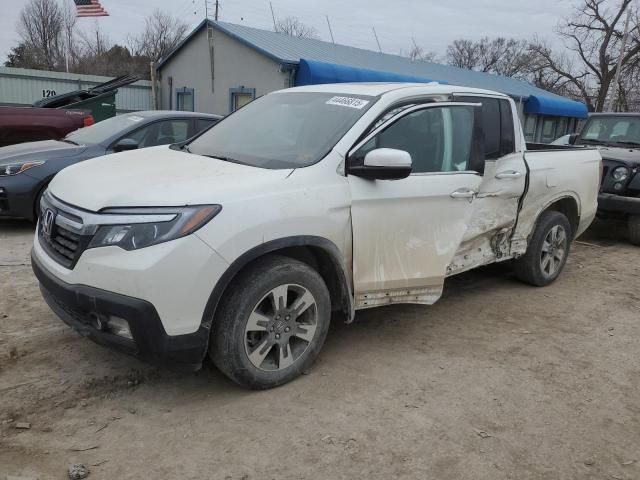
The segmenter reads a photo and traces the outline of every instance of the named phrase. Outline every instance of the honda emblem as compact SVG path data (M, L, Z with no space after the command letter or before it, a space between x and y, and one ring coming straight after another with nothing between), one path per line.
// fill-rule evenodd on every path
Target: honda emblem
M42 217L42 233L44 237L50 238L53 232L53 227L55 219L55 213L52 209L47 209Z

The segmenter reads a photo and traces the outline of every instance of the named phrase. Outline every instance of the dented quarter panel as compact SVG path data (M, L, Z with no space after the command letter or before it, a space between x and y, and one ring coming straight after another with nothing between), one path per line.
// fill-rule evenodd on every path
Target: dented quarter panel
M534 229L540 214L556 202L564 198L572 198L578 207L579 221L576 237L585 231L594 219L597 208L597 198L599 182L599 167L601 159L600 153L595 149L573 149L569 150L527 151L524 157L530 170L529 187L524 200L512 241L512 253L516 255L523 254L526 250L527 241Z

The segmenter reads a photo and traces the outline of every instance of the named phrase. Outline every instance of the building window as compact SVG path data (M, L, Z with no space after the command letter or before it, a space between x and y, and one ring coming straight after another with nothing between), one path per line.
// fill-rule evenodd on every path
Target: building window
M237 88L231 88L229 91L229 112L231 113L237 110L250 102L255 99L255 88L248 88L241 86Z
M568 118L566 117L562 117L560 118L559 118L555 133L556 139L561 137L567 134L568 132Z
M536 115L527 115L525 121L524 128L524 132L525 138L527 142L535 142L535 136L537 119Z
M176 110L183 111L194 111L195 104L194 99L194 90L195 89L191 88L184 87L176 89Z

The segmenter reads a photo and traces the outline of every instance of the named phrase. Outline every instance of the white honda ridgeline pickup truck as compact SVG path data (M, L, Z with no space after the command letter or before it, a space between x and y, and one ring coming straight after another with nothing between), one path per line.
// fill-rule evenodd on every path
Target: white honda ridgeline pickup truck
M572 240L587 228L596 214L601 158L598 150L566 147L527 150L514 101L499 93L461 87L426 84L334 84L290 89L265 95L237 111L194 140L185 143L111 155L67 167L53 179L42 199L42 211L32 253L32 264L46 302L64 322L96 342L149 360L198 369L207 355L222 372L241 385L252 388L271 388L296 378L315 361L324 342L332 316L353 321L355 310L397 303L433 304L440 298L445 278L487 264L512 260L518 278L540 287L554 282L565 265Z

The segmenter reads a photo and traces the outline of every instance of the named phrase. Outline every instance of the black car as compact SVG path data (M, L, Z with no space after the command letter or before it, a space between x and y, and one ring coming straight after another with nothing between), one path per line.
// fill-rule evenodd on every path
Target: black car
M222 116L189 112L169 111L144 111L117 116L73 132L60 141L51 140L18 144L0 148L0 217L16 217L36 220L40 196L55 174L67 166L86 160L112 153L140 148L183 142L215 124Z
M603 218L613 218L627 221L630 242L640 246L640 113L595 113L590 115L580 133L570 135L553 143L561 144L565 142L578 146L594 146L599 148L603 161L603 172L598 199L598 217Z

